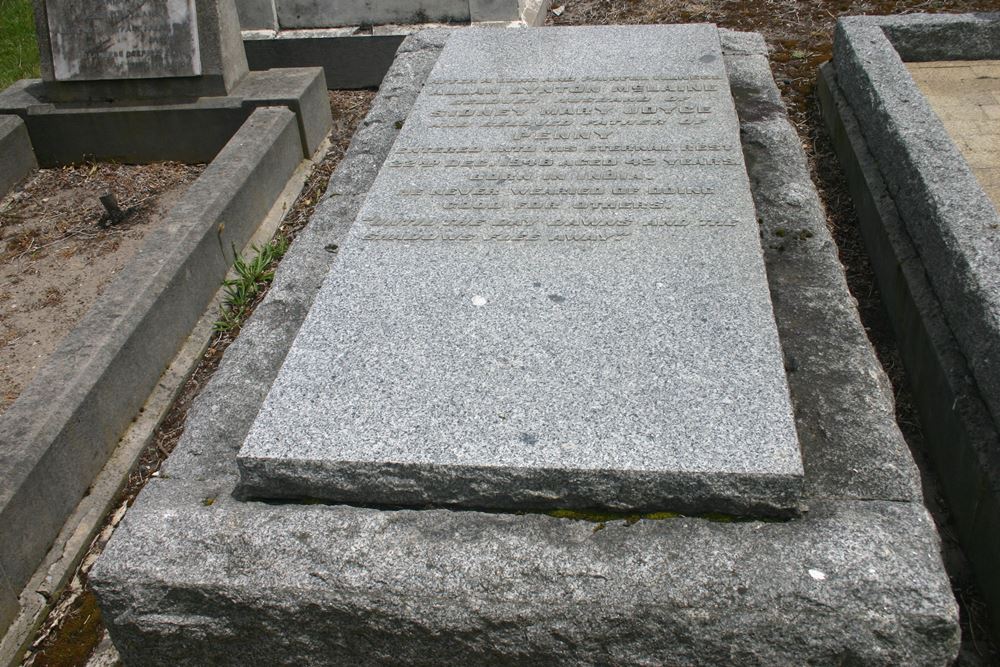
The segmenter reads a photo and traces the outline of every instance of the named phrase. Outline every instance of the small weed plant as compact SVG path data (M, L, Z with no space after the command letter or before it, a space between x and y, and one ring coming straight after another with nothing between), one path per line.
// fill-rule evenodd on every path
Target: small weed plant
M252 260L234 251L235 257L233 268L237 277L223 281L224 298L220 316L213 327L217 333L236 333L240 328L268 287L273 280L276 264L283 256L289 247L289 240L280 234L262 247L255 245L251 246Z

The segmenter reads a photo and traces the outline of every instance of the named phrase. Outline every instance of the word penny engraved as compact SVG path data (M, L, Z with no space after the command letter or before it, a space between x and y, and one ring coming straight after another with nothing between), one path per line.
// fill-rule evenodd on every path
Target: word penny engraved
M61 81L157 78L196 76L202 74L195 0L45 0L55 79Z
M798 505L802 470L736 115L715 27L706 25L509 30L464 29L451 35L363 204L239 455L244 493L262 498L304 497L376 505L444 505L531 510L558 507L788 513Z

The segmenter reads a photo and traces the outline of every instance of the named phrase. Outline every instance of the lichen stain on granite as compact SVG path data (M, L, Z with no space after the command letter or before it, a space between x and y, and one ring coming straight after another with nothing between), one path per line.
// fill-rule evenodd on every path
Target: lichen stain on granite
M757 522L770 523L781 522L785 520L769 517L752 517L713 512L697 514L688 514L666 511L627 514L610 512L562 509L558 509L544 512L544 514L555 518L589 522L601 524L617 521L624 521L625 525L630 526L642 520L649 520L656 521L680 518L691 518L700 519L716 523L742 523Z
M100 642L103 628L100 609L92 592L85 590L74 604L72 610L65 618L59 632L53 634L54 641L44 644L35 655L32 667L67 667L85 665L89 657Z

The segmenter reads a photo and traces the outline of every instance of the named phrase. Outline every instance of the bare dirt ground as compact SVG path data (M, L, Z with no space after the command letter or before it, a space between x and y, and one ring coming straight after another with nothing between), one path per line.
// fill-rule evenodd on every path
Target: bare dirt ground
M24 667L84 667L105 633L96 599L86 586L86 575L124 514L148 479L154 475L175 446L182 433L188 408L212 375L225 350L238 333L238 329L216 335L163 422L158 427L151 445L142 455L104 528L94 541L78 572L57 602L22 663ZM331 175L346 151L358 125L368 112L375 95L374 91L339 91L329 93L334 118L330 149L322 161L313 168L300 194L285 216L277 233L292 241L308 221L325 190Z
M9 407L59 343L140 248L147 233L156 226L204 167L165 163L136 166L98 163L40 170L0 202L0 412ZM122 210L133 210L127 219L106 228L98 227L104 209L97 198L109 192L114 193Z

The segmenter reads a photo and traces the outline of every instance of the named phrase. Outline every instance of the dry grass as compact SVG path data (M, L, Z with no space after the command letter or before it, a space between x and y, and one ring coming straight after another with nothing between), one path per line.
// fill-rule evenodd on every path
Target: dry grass
M62 249L75 239L87 241L87 251L99 253L102 247L113 247L116 241L129 227L143 223L150 213L150 205L162 192L193 182L204 169L204 165L188 165L172 162L163 162L146 165L126 165L111 163L90 163L40 170L28 180L21 190L0 202L0 263L37 259L49 251ZM98 200L99 194L114 192L122 209L132 209L134 213L124 224L103 229L97 227L104 209ZM75 252L79 248L72 248L67 252Z

